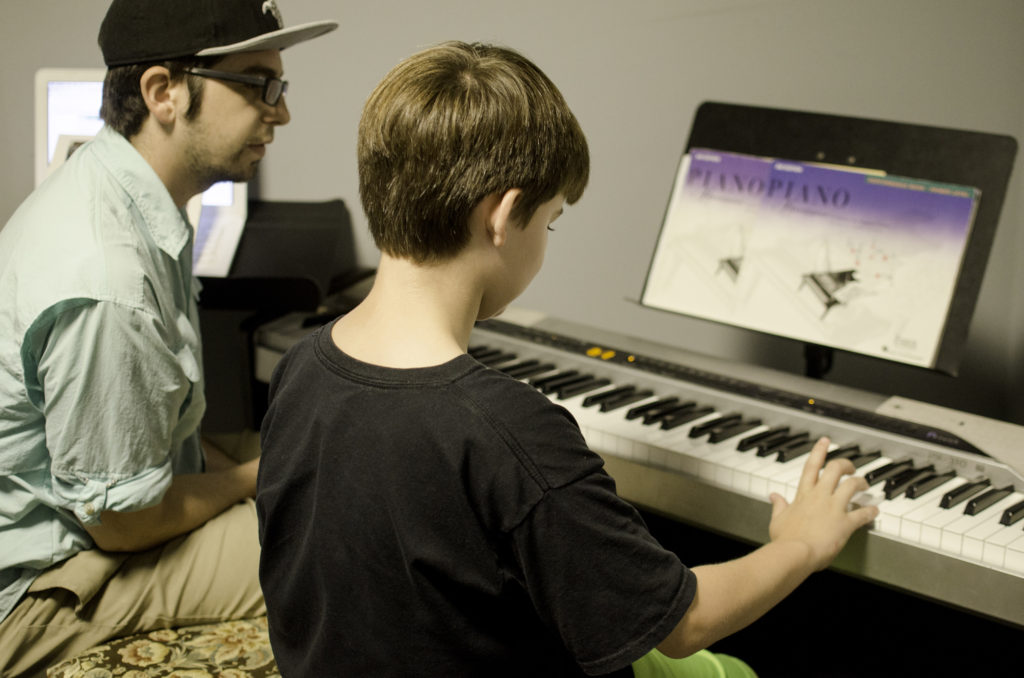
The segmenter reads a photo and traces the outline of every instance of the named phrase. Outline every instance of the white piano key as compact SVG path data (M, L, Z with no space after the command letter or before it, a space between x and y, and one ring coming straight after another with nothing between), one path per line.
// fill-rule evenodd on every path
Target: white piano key
M987 539L983 545L982 558L982 562L998 567L1004 567L1005 563L1008 545L1022 536L1019 522L1018 524L1011 526L1001 526L1002 529L996 532Z
M795 462L783 463L777 462L776 453L768 456L774 462L772 466L765 467L756 474L758 481L752 481L752 489L756 484L760 490L760 483L764 481L764 496L769 497L771 493L775 492L790 500L794 497L796 488L795 483L791 489L788 482L793 478L794 469L798 478L803 466Z
M915 499L909 499L903 494L892 499L884 499L884 487L882 484L878 484L870 489L883 497L879 505L879 514L876 518L874 528L878 531L896 536L901 536L903 516L917 509L922 506L921 502L933 497L936 504L941 500L941 494L935 495L935 490Z
M649 463L653 466L661 468L669 468L673 466L673 452L663 447L654 445L648 447L648 457Z
M728 489L734 489L734 466L740 453L736 449L734 444L719 450L715 455L705 459L704 464L708 466L712 466L714 470L713 482L718 486Z
M999 510L982 523L964 533L961 554L965 557L980 561L984 561L984 545L999 533L1008 531L1013 532L1013 528L1000 523L1003 510ZM1024 494L1013 492L1006 499L1011 500L1007 506L1011 506L1024 499Z
M908 517L918 512L930 514L936 510L941 510L940 503L942 497L948 489L952 487L953 478L950 481L918 497L912 499L907 497L905 493L891 500L884 499L879 505L880 509L879 517L876 521L876 529L880 526L881 531L913 541L920 541L920 522L914 522L912 527L908 525ZM871 489L885 496L882 490L876 490L877 486Z
M567 409L586 430L585 436L589 446L596 451L609 453L621 457L643 461L649 458L646 447L637 442L637 436L631 422L626 420L624 409L611 412L601 412L598 406L583 407L582 402L586 393L563 401L553 400Z
M1006 531L1006 526L998 523L998 519L994 520L990 520L972 529L963 535L963 540L961 550L961 555L967 558L979 561L984 561L984 547L987 542L1001 531Z
M1020 535L1016 540L1012 541L1006 546L1005 553L1004 568L1024 575L1024 535Z
M698 438L691 438L688 433L695 426L722 416L722 412L713 412L676 429L679 433L678 437L673 439L672 450L687 457L689 462L685 465L691 474L703 477L709 477L703 475L707 470L704 463L705 458L717 450L707 441L706 436L702 436Z
M698 443L687 437L684 432L679 435L666 436L660 443L670 453L672 468L683 473L696 476L699 469L699 461L692 453L698 449Z
M734 489L750 496L766 497L766 483L762 488L760 482L755 487L756 474L763 469L774 463L773 459L766 457L758 457L755 450L748 450L740 453L745 458L734 467Z
M710 453L701 460L700 475L721 487L732 488L733 466L742 458L742 454L735 448L738 443L738 438L716 443L708 443Z
M751 467L750 491L752 495L767 498L771 492L771 484L775 476L782 474L785 470L776 460L774 454L769 456L761 457L767 464Z
M551 398L553 402L567 409L573 416L581 427L588 426L603 428L604 423L601 419L602 415L596 407L582 407L582 401L584 396L580 395L560 402L557 398Z
M968 482L967 478L957 477L913 501L920 502L918 507L902 516L900 531L901 538L914 542L922 542L922 525L932 517L955 509L943 509L940 504L942 497L948 492Z
M989 522L997 522L1004 509L1021 500L1012 501L1013 493L975 515L968 515L961 512L960 517L948 523L942 527L942 533L939 546L944 550L957 555L963 555L964 535L974 529L980 528Z
M773 475L769 482L769 493L776 492L787 499L787 501L792 501L795 497L807 458L807 454L803 456L784 463L776 462L783 470Z
M604 413L598 412L594 414L594 418L595 424L600 426L604 431L614 433L621 436L632 438L643 438L646 432L644 427L639 419L631 420L625 418L626 409L620 409ZM640 401L637 405L642 405L653 401L654 397L644 401Z
M768 425L760 425L744 434L723 442L722 452L713 460L707 460L711 463L717 464L716 477L722 486L747 493L749 489L749 476L737 477L736 472L738 468L748 461L753 451L740 452L737 448L739 442L748 436L757 434L770 429Z
M921 523L921 543L929 547L936 549L941 548L942 532L943 528L963 516L963 503L956 507L944 509L940 512L934 514Z
M649 462L650 456L650 445L640 439L624 438L620 438L620 448L629 455L632 459L641 463L645 463Z
M695 440L691 439L691 443L685 454L689 459L688 467L693 475L700 477L706 480L710 480L710 477L704 476L710 471L713 478L713 470L709 470L705 462L706 457L713 453L714 451L706 440Z

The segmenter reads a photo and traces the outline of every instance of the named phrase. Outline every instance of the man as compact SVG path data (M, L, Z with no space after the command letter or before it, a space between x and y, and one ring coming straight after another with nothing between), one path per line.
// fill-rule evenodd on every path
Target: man
M824 464L828 441L815 445L793 504L774 495L769 543L737 561L689 569L656 542L633 507L623 501L570 415L524 382L482 365L466 353L474 321L497 315L526 288L541 267L552 222L583 194L590 170L584 133L557 89L536 66L513 50L451 42L412 56L391 70L365 103L358 139L360 194L381 258L373 288L361 305L291 348L272 378L270 408L263 422L258 501L262 546L260 575L267 601L272 646L283 676L417 676L752 675L745 663L703 649L756 619L834 557L853 531L872 520L876 507L846 511L852 494L866 487L848 462Z
M196 299L199 287L192 274L192 231L183 209L188 199L220 180L245 181L252 177L278 126L289 122L280 50L335 29L336 22L318 22L284 29L275 0L113 0L101 26L98 39L108 70L101 113L107 125L26 200L0 233L0 436L0 674L38 673L55 660L102 641L148 629L257 615L264 609L256 575L258 548L253 504L257 461L237 464L212 448L204 450L197 430L205 408Z

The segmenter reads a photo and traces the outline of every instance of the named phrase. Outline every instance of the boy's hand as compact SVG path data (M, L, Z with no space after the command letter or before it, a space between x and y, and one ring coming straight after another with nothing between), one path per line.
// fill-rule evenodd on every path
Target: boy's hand
M847 507L855 494L868 488L867 481L859 477L843 478L855 471L851 461L844 459L833 460L823 467L830 442L827 438L820 438L813 448L805 465L794 501L790 503L778 493L771 494L772 512L769 533L771 541L800 541L810 549L812 567L815 571L823 569L834 559L855 530L870 523L878 514L877 506L865 506L848 512Z

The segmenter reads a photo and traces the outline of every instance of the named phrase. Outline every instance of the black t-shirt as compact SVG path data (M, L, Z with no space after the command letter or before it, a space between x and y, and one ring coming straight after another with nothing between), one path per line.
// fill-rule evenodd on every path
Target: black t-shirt
M332 344L329 325L292 347L274 374L269 410L263 423L258 505L262 550L260 574L268 609L271 641L282 676L567 676L624 671L669 634L690 605L697 585L692 573L654 540L634 508L619 498L600 458L588 449L571 415L529 386L464 355L434 368L387 369L353 360Z

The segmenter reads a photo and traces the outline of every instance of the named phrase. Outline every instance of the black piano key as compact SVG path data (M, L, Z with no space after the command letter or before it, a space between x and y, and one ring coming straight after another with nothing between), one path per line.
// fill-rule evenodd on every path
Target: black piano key
M517 358L516 354L512 353L506 353L499 351L495 354L488 354L480 357L476 357L477 361L488 366L493 366L508 362Z
M1004 511L1000 520L1000 524L1008 526L1012 525L1024 518L1024 500L1009 507Z
M596 404L600 404L610 399L614 399L625 395L629 395L636 392L636 386L626 385L628 386L622 386L588 396L583 400L582 404L585 408Z
M652 425L672 416L684 413L696 407L696 402L692 401L688 401L683 403L667 406L651 411L644 415L642 424L646 425Z
M497 368L500 371L508 373L511 370L522 368L535 366L539 364L539 360L535 359L529 359L521 361L515 363Z
M956 477L956 471L949 471L939 474L933 474L914 483L907 489L905 496L911 499L915 499L925 494Z
M626 412L626 419L630 420L638 418L658 409L679 402L679 399L675 397L661 398L652 402L632 408Z
M893 462L869 472L864 476L870 486L883 481L899 473L912 467L912 461L908 459Z
M736 424L730 426L726 426L712 430L709 437L709 442L714 443L720 443L748 431L761 425L762 421L759 419L750 419L752 420L742 421Z
M1012 484L1002 488L993 488L981 495L973 498L969 500L964 510L965 515L976 515L988 508L993 504L1011 494L1015 490Z
M848 445L839 447L826 453L826 463L837 458L845 458L850 459L860 454L860 450L859 445L855 444Z
M741 439L737 445L737 450L743 452L757 447L759 443L773 437L779 436L789 432L789 426L782 426L769 429L765 431L751 435L745 438Z
M529 380L530 385L534 386L541 390L546 385L552 382L566 378L577 376L580 373L576 370L568 370L564 371L561 371L554 374L540 376Z
M564 387L583 382L592 379L592 375L582 374L574 374L572 375L566 375L560 378L548 380L538 387L541 392L545 394L552 394Z
M470 353L476 360L481 361L498 356L503 354L503 351L499 349L492 349L485 347L481 347L474 353Z
M979 492L989 485L991 481L987 479L983 479L966 483L946 493L939 504L943 508L951 508L966 500Z
M644 400L654 395L653 391L644 389L635 392L631 394L622 396L614 399L607 400L601 403L600 408L600 412L609 412L624 406L632 404L639 401Z
M707 406L691 409L662 420L661 424L661 428L665 430L671 430L708 415L715 411L713 407Z
M881 457L882 455L880 449L873 452L857 454L849 458L855 469L859 468Z
M908 488L917 482L932 475L934 471L934 466L930 465L926 467L909 469L895 475L887 479L883 487L883 492L886 498L891 500L906 492Z
M762 457L778 453L785 446L808 439L809 434L804 432L793 434L783 434L763 440L757 447L756 454Z
M557 399L565 399L599 388L609 385L611 383L609 379L603 378L594 378L592 377L585 381L565 386L558 389L557 394Z
M541 363L535 361L525 361L517 365L507 366L501 370L512 377L519 379L525 379L546 373L556 369L556 365L552 363Z
M786 463L808 454L813 448L817 441L808 439L790 444L779 451L777 461L781 463Z
M742 419L742 415L738 413L730 413L695 426L689 432L689 437L696 438L708 434L713 430L725 426L737 423Z
M488 346L484 345L468 346L467 353L472 356L475 357L480 354L492 350Z

